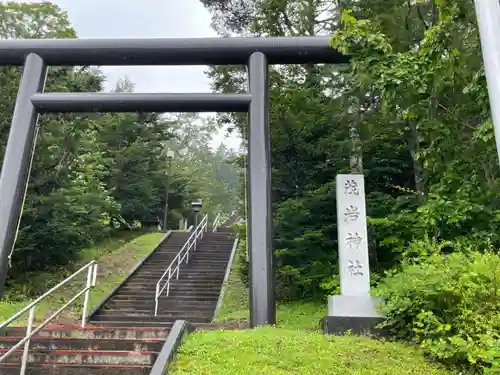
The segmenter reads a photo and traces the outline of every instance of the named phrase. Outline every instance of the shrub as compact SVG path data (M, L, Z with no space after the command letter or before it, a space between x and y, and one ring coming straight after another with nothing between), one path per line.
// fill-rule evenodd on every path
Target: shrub
M450 364L463 366L488 375L500 374L500 256L488 251L483 253L471 250L467 251L462 250L445 256L439 252L441 246L429 241L420 241L413 244L413 251L418 245L428 247L427 251L421 251L427 257L403 262L401 270L387 275L377 288L377 294L386 300L379 308L387 315L384 325L394 337L416 342L431 355Z

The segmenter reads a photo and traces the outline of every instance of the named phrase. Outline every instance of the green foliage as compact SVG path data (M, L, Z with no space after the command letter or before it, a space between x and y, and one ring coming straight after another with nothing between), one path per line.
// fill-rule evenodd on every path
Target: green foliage
M379 259L386 269L393 267L400 258L400 254L404 251L414 238L421 239L428 237L442 242L453 250L465 241L471 241L477 246L484 246L491 243L496 244L498 240L499 211L488 201L490 196L489 192L484 193L472 188L465 182L463 188L450 195L429 194L427 201L420 206L416 205L415 193L398 197L393 206L386 212L386 216L381 218L369 217L369 226L373 241L381 253L386 249L385 259Z
M285 300L321 299L325 292L319 286L337 272L336 214L330 207L335 207L335 194L334 187L330 184L313 191L299 199L289 199L278 206L276 212L276 231L279 235L275 242L275 262L277 270L277 294L280 299Z
M232 271L232 275L237 274L239 278L247 288L249 284L249 258L248 249L247 230L247 226L246 222L241 224L233 224L233 228L238 236L239 240L234 262L235 272Z
M42 271L64 274L84 256L82 250L112 236L122 236L122 232L152 226L156 228L163 220L168 189L168 228L177 228L180 218L189 218L194 221L190 204L193 199L203 199L205 212L213 216L222 211L231 212L236 205L234 190L238 182L238 168L225 162L235 157L233 152L223 147L213 151L208 145L216 128L210 120L203 120L196 114L164 116L152 113L128 114L49 115L40 117L40 125L21 223L9 273L9 286L18 292L21 284L27 294L35 294L39 291L29 285L29 280ZM0 3L0 38L75 38L76 34L65 12L51 3L10 3ZM103 90L104 77L98 69L87 67L50 67L45 91L66 92L99 92ZM4 153L20 77L20 69L0 66L0 158ZM134 91L133 83L125 79L117 82L116 91ZM176 150L176 158L169 162L166 153L167 148Z
M461 246L458 252L443 256L443 245L427 239L413 242L408 250L413 256L402 264L401 271L390 274L378 285L377 294L386 300L381 307L387 318L384 324L396 338L412 341L419 344L430 355L451 364L484 370L486 375L500 371L500 349L498 342L500 335L499 315L500 307L499 291L500 279L500 256L489 251L479 253L467 245Z

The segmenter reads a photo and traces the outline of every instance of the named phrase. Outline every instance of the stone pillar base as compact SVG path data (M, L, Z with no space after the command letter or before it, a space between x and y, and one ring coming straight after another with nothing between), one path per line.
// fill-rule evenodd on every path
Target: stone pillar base
M348 330L351 334L365 336L386 337L387 333L383 329L377 328L378 324L383 322L383 318L341 317L340 317L325 316L321 322L323 333L340 336L346 335L345 334Z
M380 323L384 321L384 315L376 310L376 304L382 300L367 296L347 296L337 295L335 296L330 296L328 300L328 316L324 317L322 321L323 330L325 334L343 335L347 331L357 335L380 336L386 336L385 332L381 329L375 327Z

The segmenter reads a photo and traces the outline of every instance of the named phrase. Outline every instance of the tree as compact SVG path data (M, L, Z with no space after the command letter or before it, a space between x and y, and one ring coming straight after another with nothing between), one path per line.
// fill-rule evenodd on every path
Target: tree
M333 35L332 46L354 56L350 66L303 66L271 67L270 72L272 169L277 274L282 298L303 298L319 296L335 287L337 257L334 178L337 173L362 170L366 179L370 242L370 262L375 274L398 264L401 252L413 238L428 235L440 241L454 241L466 236L478 241L497 241L498 189L498 169L474 12L471 1L397 1L393 2L360 0L339 2L266 0L249 2L241 1L234 13L225 0L202 1L212 12L218 30L243 35ZM239 92L247 90L245 71L238 67L213 68L210 73L215 91ZM221 123L232 123L245 136L247 123L242 115L219 116ZM232 24L239 17L243 20L238 28Z
M106 233L106 222L110 213L117 209L116 203L110 199L110 191L100 181L104 171L102 167L103 153L96 144L97 135L93 126L97 116L65 115L41 116L40 127L30 180L13 261L13 269L10 276L24 275L26 271L41 269L54 264L65 264L78 256L80 248L102 238ZM0 4L1 24L1 38L33 38L74 37L75 33L70 25L65 12L50 3L34 4ZM102 89L103 76L96 69L56 67L49 70L46 91L98 91ZM0 88L2 118L0 132L3 141L0 153L3 154L20 75L19 69L3 67L0 71L0 81L8 83Z
M186 217L192 217L192 211L190 206L191 200L202 199L204 212L214 218L217 213L224 212L228 213L234 210L237 203L237 197L235 193L238 177L238 169L233 165L225 163L234 155L223 147L213 150L208 146L217 127L212 118L201 117L197 114L172 114L164 118L165 123L169 126L173 134L173 138L164 144L165 148L173 150L176 156L172 164L172 178L174 197L180 193L183 198L177 197L176 211Z
M163 217L165 202L165 183L167 178L172 180L171 208L170 227L175 228L179 218L191 215L189 204L194 198L202 198L206 203L205 207L212 216L221 210L231 209L233 200L231 195L234 188L233 168L224 168L221 164L232 155L222 149L217 153L207 146L215 123L201 120L196 114L170 117L155 113L119 114L55 115L41 116L36 148L18 238L12 258L12 268L9 273L10 283L22 282L29 278L30 273L61 266L69 268L79 259L81 249L114 234L121 229L130 230L142 226L156 225L159 217ZM51 3L31 4L0 4L0 38L75 38L76 34L63 11ZM50 67L45 91L70 92L98 92L103 90L104 77L98 69L87 67ZM20 69L1 67L0 74L0 155L3 157L20 77ZM171 145L179 152L187 147L188 153L176 161L169 172L164 150L167 145ZM125 77L117 83L116 91L133 92L134 84Z

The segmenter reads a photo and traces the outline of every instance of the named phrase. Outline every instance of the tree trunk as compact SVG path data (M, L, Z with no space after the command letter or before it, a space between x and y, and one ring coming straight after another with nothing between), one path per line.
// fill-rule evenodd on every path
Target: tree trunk
M363 119L363 112L361 106L361 102L358 96L355 103L356 118L355 123L351 125L349 129L351 145L350 167L351 173L356 173L363 174L363 154L361 138L361 130Z
M420 204L426 203L428 196L425 171L421 161L417 159L417 155L420 150L419 142L418 137L418 131L415 122L411 120L408 120L408 124L411 130L411 134L409 144L410 152L412 159L414 176L415 186L418 193L418 200Z

